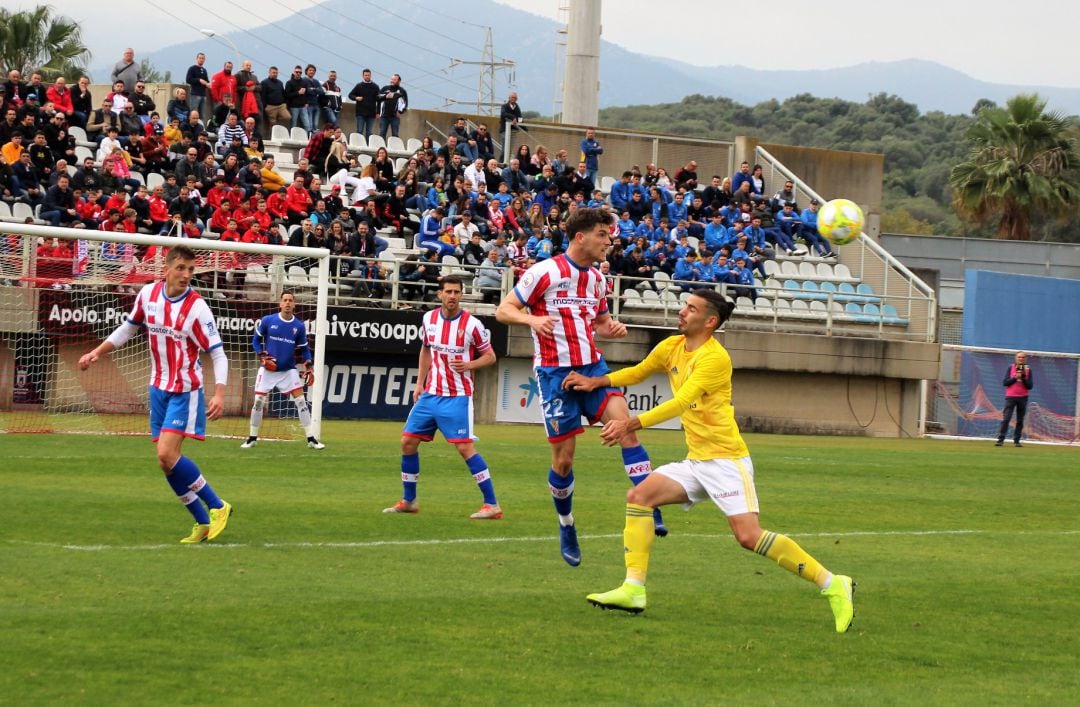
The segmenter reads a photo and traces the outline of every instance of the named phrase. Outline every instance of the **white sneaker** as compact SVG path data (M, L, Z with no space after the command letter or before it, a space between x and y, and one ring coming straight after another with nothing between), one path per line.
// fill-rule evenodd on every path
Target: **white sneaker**
M249 437L241 446L242 449L248 449L254 447L257 443L258 440L257 437Z
M326 446L313 437L309 437L307 441L308 446L313 449L318 450L324 449Z

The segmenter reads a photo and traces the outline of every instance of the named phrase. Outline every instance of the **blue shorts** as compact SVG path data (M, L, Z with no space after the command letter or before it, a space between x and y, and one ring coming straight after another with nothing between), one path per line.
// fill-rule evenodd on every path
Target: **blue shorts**
M586 417L591 425L600 420L610 397L623 395L619 389L612 387L599 388L589 392L562 389L563 380L572 371L588 377L604 376L611 371L602 358L595 363L582 366L552 367L537 367L535 371L538 379L542 410L549 442L557 442L584 432L580 418Z
M203 389L182 393L167 392L150 386L150 429L152 438L155 442L163 431L175 432L186 437L191 437L201 440L205 438L206 418Z
M473 405L471 396L439 396L424 392L415 404L409 414L403 430L403 435L420 439L424 441L432 441L436 430L442 433L447 442L454 443L472 442L475 438L473 434Z

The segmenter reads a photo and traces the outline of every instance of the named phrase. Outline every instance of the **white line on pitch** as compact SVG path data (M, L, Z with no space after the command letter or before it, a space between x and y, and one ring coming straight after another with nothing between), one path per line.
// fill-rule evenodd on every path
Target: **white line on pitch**
M383 540L344 542L241 543L203 543L196 547L223 549L251 548L280 549L303 548L360 549L401 546L428 546L466 544L552 542L555 536L536 536L410 540ZM876 536L927 536L1004 534L1013 535L1080 535L1080 530L1008 531L995 531L968 529L943 529L916 531L867 531L787 533L795 537L853 537ZM13 544L87 552L96 552L112 550L125 551L148 551L179 548L179 544L109 545L100 544L82 545L25 541L9 539L8 543ZM730 539L731 535L727 533L703 534L695 533L673 535L672 538L719 539ZM613 534L583 534L581 539L609 539L622 537L621 533Z

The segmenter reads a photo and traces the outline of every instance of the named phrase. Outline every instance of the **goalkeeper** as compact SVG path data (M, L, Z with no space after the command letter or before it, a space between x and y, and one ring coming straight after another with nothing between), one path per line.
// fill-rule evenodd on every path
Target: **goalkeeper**
M725 348L713 337L716 330L729 318L734 305L715 290L698 290L689 296L679 314L679 335L664 339L639 365L599 377L586 377L572 371L563 382L565 388L582 391L611 386L619 387L643 381L654 373L667 372L674 398L633 418L607 420L600 437L607 446L617 444L625 435L677 416L682 420L688 451L687 459L658 467L640 484L629 491L623 540L627 580L619 587L609 592L587 595L587 600L596 606L638 613L646 607L645 582L653 539L653 510L662 505L713 501L726 515L734 535L743 547L771 559L790 572L817 585L831 606L837 632L847 632L852 620L854 583L847 575L833 575L788 536L761 528L750 456L736 423L731 402L732 363Z
M307 343L307 336L304 323L294 316L295 296L287 291L282 294L279 304L280 312L262 317L256 327L252 342L253 347L260 360L260 365L255 382L255 398L251 412L249 437L240 447L246 450L256 445L268 393L275 388L287 395L291 396L307 438L308 447L321 450L325 447L312 433L310 412L304 394L304 387L313 385L312 355ZM299 372L296 365L297 352L303 360L304 370Z

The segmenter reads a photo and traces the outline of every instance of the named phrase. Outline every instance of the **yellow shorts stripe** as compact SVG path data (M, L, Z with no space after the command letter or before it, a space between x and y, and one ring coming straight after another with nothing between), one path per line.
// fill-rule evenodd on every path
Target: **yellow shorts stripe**
M746 501L749 512L759 512L758 502L752 476L749 472L747 465L740 459L734 459L733 461L739 472L743 484Z

